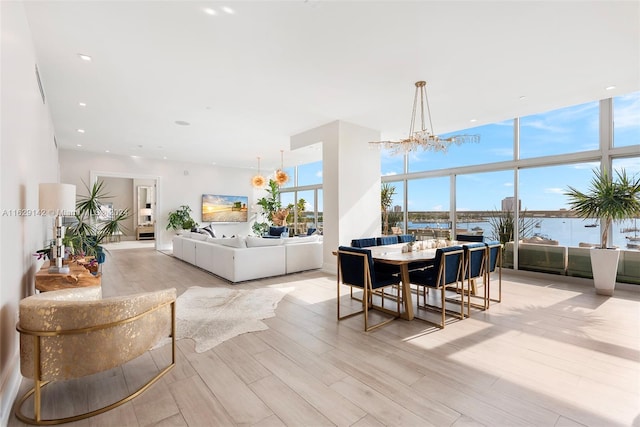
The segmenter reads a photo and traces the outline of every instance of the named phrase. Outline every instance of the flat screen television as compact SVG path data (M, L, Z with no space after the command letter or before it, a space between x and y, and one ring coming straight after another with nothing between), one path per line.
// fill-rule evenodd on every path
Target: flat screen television
M248 222L248 196L238 196L207 194L202 194L202 222Z

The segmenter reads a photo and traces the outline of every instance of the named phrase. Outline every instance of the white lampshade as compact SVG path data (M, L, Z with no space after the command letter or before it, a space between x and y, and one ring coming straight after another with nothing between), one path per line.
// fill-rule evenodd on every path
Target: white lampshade
M49 215L70 215L75 212L76 200L76 186L71 184L49 183L39 184L39 209L45 211Z

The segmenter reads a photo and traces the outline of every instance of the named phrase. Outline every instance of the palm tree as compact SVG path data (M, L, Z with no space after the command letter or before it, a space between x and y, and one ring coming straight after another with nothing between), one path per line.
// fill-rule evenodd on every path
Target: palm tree
M581 218L587 219L600 218L604 223L601 230L601 248L606 248L610 228L612 223L635 217L640 213L640 178L628 177L624 169L620 172L616 172L617 180L612 180L606 171L600 171L594 168L594 175L592 179L590 188L584 193L570 186L564 194L569 197L569 204L572 210Z
M396 187L388 183L383 183L381 187L381 210L383 217L383 234L388 234L389 225L388 221L389 217L389 211L392 205L393 201L393 196L395 195Z

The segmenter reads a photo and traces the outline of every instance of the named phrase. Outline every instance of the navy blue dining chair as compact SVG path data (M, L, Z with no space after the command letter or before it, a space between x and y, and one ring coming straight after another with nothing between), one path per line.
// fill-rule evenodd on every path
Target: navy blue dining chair
M464 269L465 275L465 280L467 280L468 297L467 304L467 316L470 316L470 305L485 310L488 308L488 294L487 265L487 246L483 243L469 243L464 245L463 244L465 265ZM483 290L482 304L471 303L471 297L477 298L477 286L479 280L482 280Z
M376 237L376 246L397 244L398 242L398 236L394 235L390 235L386 236Z
M367 238L353 239L351 242L351 247L361 248L365 247L376 246L377 244L376 238L371 237L373 238Z
M439 248L436 251L433 267L409 272L410 278L410 283L418 286L417 303L417 309L423 308L434 310L441 312L441 319L440 323L434 323L437 327L445 328L446 314L448 311L446 307L447 300L446 295L446 290L453 287L457 295L459 289L463 289L459 299L460 307L459 318L464 320L464 251L462 246L449 246L451 247ZM440 296L440 306L432 304L427 304L426 293L426 288L433 288L441 291ZM420 305L420 286L422 289L423 306ZM433 323L426 319L420 319Z
M375 306L373 302L374 292L392 286L401 286L401 278L396 275L375 271L371 250L359 248L340 246L337 252L338 263L337 280L337 317L338 321L360 314L364 314L364 331L370 331L386 324L400 316L400 298L396 298L396 312L380 306ZM362 290L363 296L361 300L363 309L344 316L340 316L340 289L342 285L349 286L352 291L354 288ZM369 321L369 308L375 308L381 311L394 316L370 326Z
M491 301L496 302L501 302L502 274L502 244L498 241L489 241L485 243L488 252L487 257L487 290L488 294L487 309ZM491 298L490 293L491 274L495 272L497 268L498 272L498 299Z
M415 241L415 236L408 234L405 234L397 236L398 238L399 243L407 243Z

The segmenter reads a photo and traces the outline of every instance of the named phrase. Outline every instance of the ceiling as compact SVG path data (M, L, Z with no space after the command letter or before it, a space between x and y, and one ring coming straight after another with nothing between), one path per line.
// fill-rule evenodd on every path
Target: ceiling
M149 158L196 162L256 169L259 156L265 169L279 166L282 149L285 166L320 159L320 150L289 150L290 136L338 119L381 131L381 139L399 139L408 135L416 80L426 80L434 130L439 134L640 90L640 3L636 1L320 1L230 1L225 2L167 1L28 1L24 3L35 44L38 66L55 129L56 139L60 148ZM78 53L92 56L90 63L79 58Z

